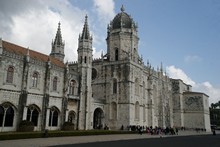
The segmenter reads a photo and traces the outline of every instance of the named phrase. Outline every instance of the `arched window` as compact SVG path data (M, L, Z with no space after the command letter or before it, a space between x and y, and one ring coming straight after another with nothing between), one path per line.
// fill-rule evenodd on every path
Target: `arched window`
M58 116L59 112L58 114L58 109L54 107L53 106L50 110L49 122L49 126L58 126Z
M7 75L6 82L9 83L13 83L14 69L14 68L10 66L7 71Z
M136 102L135 105L135 119L138 120L139 120L140 110L139 102Z
M0 125L1 127L3 123L4 113L4 109L0 104Z
M71 80L70 83L69 90L69 94L72 95L77 95L77 84L75 80Z
M5 126L13 126L13 125L14 111L12 107L10 106L9 106L6 111L5 124Z
M115 79L113 79L113 94L116 94L117 92L117 80Z
M36 89L37 85L39 76L37 72L34 72L32 76L32 87L35 87Z
M118 61L118 48L116 48L115 51L115 61Z
M84 59L84 63L87 63L87 57L85 55Z
M38 124L38 120L39 112L37 108L33 105L31 105L30 107L29 105L27 112L27 116L26 120L30 121L34 123L34 126L37 126Z
M57 87L58 79L57 77L54 77L53 82L53 91L57 91Z
M76 118L76 113L74 111L70 111L68 117L68 122L71 122L73 124L74 130L75 128L77 119Z
M94 68L92 68L92 80L94 80L97 76L97 70Z
M68 122L70 122L74 124L75 124L76 120L76 113L74 111L70 111L68 117Z
M93 128L96 129L101 129L103 125L104 115L103 110L100 108L96 108L94 112L93 119Z
M12 127L13 126L14 114L14 109L11 107L13 106L8 103L3 103L5 104L0 105L0 126L4 127L4 126L8 127Z
M83 61L82 56L80 56L80 63L84 62Z
M137 52L136 54L136 48L134 48L134 52L133 59L134 63L136 60L136 56Z

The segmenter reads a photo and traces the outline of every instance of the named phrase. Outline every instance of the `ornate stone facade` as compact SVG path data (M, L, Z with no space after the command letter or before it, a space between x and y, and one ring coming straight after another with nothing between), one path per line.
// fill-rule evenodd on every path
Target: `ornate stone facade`
M102 127L106 125L111 129L120 129L122 125L125 126L138 125L142 126L179 127L194 128L198 127L210 131L210 125L208 103L208 96L202 93L192 92L190 85L185 84L182 80L169 78L164 72L162 66L155 71L148 62L146 66L138 53L138 43L139 39L137 31L137 26L129 14L127 14L122 6L121 12L117 14L108 26L107 31L107 54L102 55L100 59L92 60L92 41L86 16L83 30L79 37L78 48L78 61L73 63L68 62L64 64L64 45L61 34L60 22L55 39L52 43L52 47L51 54L48 56L26 48L1 40L0 41L0 121L1 131L16 131L21 120L29 120L34 122L36 131L47 129L52 130L57 130L62 129L62 125L67 121L71 122L75 125L75 129L94 129Z

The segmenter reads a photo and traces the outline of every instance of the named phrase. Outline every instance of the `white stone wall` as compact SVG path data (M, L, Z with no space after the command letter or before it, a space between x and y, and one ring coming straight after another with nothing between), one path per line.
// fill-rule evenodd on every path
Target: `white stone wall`
M204 117L204 127L206 130L206 131L210 132L211 130L210 117L210 113L209 112L205 112Z
M19 100L20 93L19 92L15 92L3 90L0 90L0 104L4 103L5 102L9 102L13 104L16 108L18 108Z
M45 85L45 76L46 68L43 66L31 63L29 68L28 77L27 90L28 92L38 94L42 94L44 93ZM33 87L32 82L33 82L32 79L34 72L37 72L39 76L38 75L37 87Z
M184 114L184 125L185 127L198 128L207 129L205 130L210 131L210 121L208 103L208 96L202 93L192 92L187 92L183 93L183 101L185 113Z
M59 70L51 69L50 82L50 87L49 94L53 96L60 97L61 97L65 94L63 92L64 86L64 71L63 69ZM57 89L55 92L53 89L53 80L56 76L58 78L57 85Z
M77 114L78 109L77 111L78 106L78 102L74 100L69 100L68 103L68 107L67 105L68 112L72 111L76 112L74 113ZM68 117L68 116L67 115L67 117Z
M8 57L4 56L2 57L1 66L1 72L0 70L1 76L0 76L1 78L0 87L4 89L7 89L19 91L21 90L22 75L23 69L23 61L20 59L21 57L17 55L14 57L18 57L19 58L14 58L13 54L8 54L12 57ZM14 72L13 83L7 83L6 81L7 75L7 71L10 66L12 66L14 68Z
M18 114L19 100L21 87L22 75L23 64L22 63L21 56L16 55L3 51L1 56L0 63L0 105L6 102L8 102L11 104L14 111L14 115L13 126L11 127L0 127L0 132L15 131L16 131L17 122ZM13 83L7 83L6 81L7 75L7 71L9 67L10 66L12 66L14 69Z
M187 113L185 113L184 116L185 120L184 123L184 127L187 128L194 128L192 129L199 128L204 128L204 114L202 112L198 113L192 112L191 113L189 112Z
M40 95L28 94L26 106L28 106L34 104L40 108L41 111L42 109L43 95Z

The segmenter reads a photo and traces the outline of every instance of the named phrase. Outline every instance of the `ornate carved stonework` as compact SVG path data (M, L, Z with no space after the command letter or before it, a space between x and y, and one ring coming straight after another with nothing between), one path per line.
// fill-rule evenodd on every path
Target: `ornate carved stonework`
M174 93L178 93L179 91L179 82L177 81L172 81L172 88Z
M185 110L202 110L203 106L203 101L201 96L189 96L191 97L186 97L184 98L186 107L185 106Z

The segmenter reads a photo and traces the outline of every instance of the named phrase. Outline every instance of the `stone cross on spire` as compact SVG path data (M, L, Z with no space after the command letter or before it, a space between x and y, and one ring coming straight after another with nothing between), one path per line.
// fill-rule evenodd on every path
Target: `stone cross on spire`
M123 13L125 10L124 6L123 5L122 3L121 10Z

